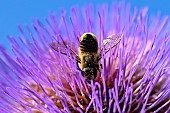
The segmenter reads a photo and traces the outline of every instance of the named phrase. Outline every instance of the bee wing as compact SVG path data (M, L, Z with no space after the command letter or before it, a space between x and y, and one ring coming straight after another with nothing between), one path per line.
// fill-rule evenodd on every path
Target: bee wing
M105 54L118 44L120 42L123 35L124 34L114 34L107 37L107 38L103 40L103 43L104 47L100 50L98 60L102 59L101 58L102 52L105 52Z
M103 41L104 48L103 47L102 50L103 52L103 48L104 50L105 48L105 53L106 53L111 49L114 47L120 42L123 35L121 34L114 34L109 36L104 40Z
M72 58L76 58L78 56L77 53L76 49L73 47L71 49L70 45L71 47L71 44L64 42L52 42L48 45L50 45L52 49L56 51L62 53L60 54L68 55L68 53L69 51Z

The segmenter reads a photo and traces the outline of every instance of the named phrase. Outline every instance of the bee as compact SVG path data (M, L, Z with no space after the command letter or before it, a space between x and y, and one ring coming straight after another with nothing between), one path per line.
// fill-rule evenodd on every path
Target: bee
M58 52L62 53L62 54L66 55L69 54L65 51L70 51L70 55L71 55L73 59L76 59L76 63L78 68L78 70L80 70L82 74L88 82L89 82L97 77L97 72L100 72L101 74L102 65L100 62L100 61L102 57L102 53L104 52L106 53L114 47L120 42L122 35L120 34L116 34L108 36L107 38L103 40L103 48L101 48L99 49L98 41L95 35L92 33L86 32L88 33L84 33L80 38L80 40L79 49L78 54L75 49L71 48L69 48L69 44L67 44L62 38L62 43L58 42L51 42L50 44L51 48Z

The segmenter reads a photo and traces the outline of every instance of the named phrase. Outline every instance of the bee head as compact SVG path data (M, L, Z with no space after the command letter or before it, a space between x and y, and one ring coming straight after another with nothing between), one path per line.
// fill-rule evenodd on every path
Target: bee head
M97 74L97 70L95 68L87 67L82 70L82 74L89 83L90 80L94 80Z

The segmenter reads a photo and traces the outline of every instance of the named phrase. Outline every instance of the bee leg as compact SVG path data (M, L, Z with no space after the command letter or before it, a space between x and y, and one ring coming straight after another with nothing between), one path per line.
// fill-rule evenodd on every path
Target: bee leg
M80 57L78 56L76 56L76 61L79 63L81 63Z
M82 71L79 66L79 62L76 62L77 66L77 69L81 71Z
M82 71L79 66L79 63L81 63L79 56L76 56L76 63L78 70Z
M102 56L103 55L99 54L97 56L97 62L99 62L101 60Z
M101 73L102 65L103 64L98 65L100 64L96 64L96 66L95 66L97 70Z
M102 64L100 64L100 70L103 69Z

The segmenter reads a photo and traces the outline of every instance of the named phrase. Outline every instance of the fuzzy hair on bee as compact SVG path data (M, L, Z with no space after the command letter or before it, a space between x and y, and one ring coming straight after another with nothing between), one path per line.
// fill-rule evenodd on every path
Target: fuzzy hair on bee
M101 56L103 52L107 53L109 51L115 46L119 43L122 37L122 34L116 34L108 36L103 42L104 48L99 48L97 39L95 35L92 33L88 32L83 34L82 35L80 38L80 44L78 50L78 54L75 49L71 48L68 47L68 46L65 41L61 40L64 42L51 42L50 45L54 50L61 53L65 55L67 55L66 51L68 48L70 49L70 53L74 59L76 59L78 70L80 70L82 74L88 82L95 79L97 77L97 73L102 71L102 64L100 63L100 59L103 57ZM60 51L59 49L60 47Z

